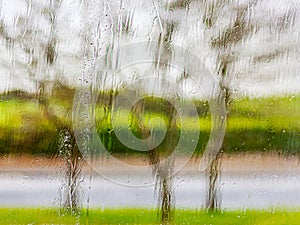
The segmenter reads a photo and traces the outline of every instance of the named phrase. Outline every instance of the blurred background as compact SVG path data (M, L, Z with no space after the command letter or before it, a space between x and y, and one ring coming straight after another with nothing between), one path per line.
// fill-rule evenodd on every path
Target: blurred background
M0 207L61 207L72 211L84 207L154 207L165 204L185 208L232 209L266 209L280 207L294 208L300 206L300 175L299 171L300 127L300 44L299 40L300 22L300 2L296 0L221 0L197 1L191 0L141 1L119 0L105 1L57 0L0 0L0 171ZM118 127L112 127L111 121L115 100L120 92L124 100L135 94L122 92L122 88L149 74L171 80L182 87L172 97L184 102L192 102L197 111L199 122L195 122L193 116L187 116L188 126L185 140L189 142L188 136L200 131L193 157L179 173L171 179L168 175L174 166L172 160L165 164L154 166L167 157L178 143L181 127L169 96L162 92L156 96L144 90L147 84L141 84L140 89L144 97L129 110L130 118L124 117L126 109L119 109ZM83 159L84 155L78 149L72 124L73 102L76 91L81 87L90 87L91 91L87 102L92 109L96 128L101 141L112 157L105 157L95 153L95 163L99 163L114 177L125 177L136 172L135 180L152 173L157 185L153 186L131 188L114 183L96 174ZM213 97L194 90L188 83L190 78L189 67L176 70L167 64L172 58L177 45L198 57L216 80L217 95L222 98L225 113L221 122L213 121L210 102ZM115 129L130 131L136 136L143 139L149 136L149 119L159 116L163 118L167 126L154 125L157 134L167 127L167 133L160 147L144 152L138 152L123 144L115 135ZM104 67L117 70L121 57L110 58L110 50L114 49L126 58L128 52L122 52L122 45L149 41L149 51L153 53L153 61L148 65L132 65L118 73L104 73ZM221 147L214 146L218 153L206 170L199 173L198 165L209 138L214 122L227 127ZM110 166L110 158L114 158L133 165L149 165L153 167L149 174ZM107 64L98 66L101 59L107 59ZM203 81L198 88L203 89L207 84ZM157 86L168 89L158 82Z

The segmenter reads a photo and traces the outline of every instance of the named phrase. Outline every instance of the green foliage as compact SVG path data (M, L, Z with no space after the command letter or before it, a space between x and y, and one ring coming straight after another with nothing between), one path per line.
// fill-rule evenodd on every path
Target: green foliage
M229 106L228 123L223 148L224 152L237 152L270 151L293 154L298 153L300 146L300 96L287 96L286 97L247 99L237 99ZM18 153L51 155L58 154L59 131L56 121L49 117L42 105L32 96L25 93L13 93L0 96L0 154ZM113 109L110 105L113 100L113 93L104 91L99 98L95 109L96 125L100 138L109 151L115 154L143 154L130 149L125 146L118 140L112 127L109 119ZM188 132L183 139L188 145L191 134L200 128L200 137L196 151L200 153L204 150L210 133L211 125L209 104L198 100L194 102L199 114L200 124L195 124L193 116L184 117ZM141 117L149 130L149 120L157 133L164 135L163 126L152 118L159 117L168 125L168 114L172 104L160 98L148 97L144 99L145 112ZM74 90L68 90L64 91L65 87L57 87L52 95L48 100L51 111L63 124L71 124L72 105ZM142 131L138 124L133 122L131 118L127 118L124 110L120 110L116 127L123 132L128 131L133 133L138 137L142 137ZM181 124L177 118L177 132L174 138L178 141L181 130ZM165 139L158 150L162 152L169 141Z

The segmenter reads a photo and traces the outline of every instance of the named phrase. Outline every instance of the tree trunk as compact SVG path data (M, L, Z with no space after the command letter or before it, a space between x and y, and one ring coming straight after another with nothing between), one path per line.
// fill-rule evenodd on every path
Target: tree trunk
M166 138L168 143L165 148L163 153L161 154L157 148L148 151L148 160L150 165L152 165L152 170L156 180L155 183L155 190L158 196L158 213L159 219L161 224L168 224L172 221L173 215L173 205L172 182L172 176L173 167L174 163L172 159L167 158L164 163L161 163L161 157L165 155L168 157L168 153L173 150L176 137L176 113L173 108L172 108L168 115L170 115L168 123L168 132ZM135 126L141 133L142 139L146 138L150 135L150 131L143 121L142 116L145 110L145 104L143 100L138 101L133 108L132 113L131 126Z
M84 162L82 155L77 147L74 134L70 126L68 121L63 121L52 112L49 102L44 93L44 83L41 83L40 85L38 98L39 102L43 109L45 116L54 124L56 128L60 133L59 157L62 157L64 164L64 168L63 168L65 175L65 180L61 189L63 191L63 195L61 199L63 202L61 205L63 211L70 213L75 214L79 211L80 207L80 199L79 188L81 172Z
M207 189L206 196L205 209L208 211L216 211L220 210L221 197L220 190L220 185L219 183L221 175L221 163L222 153L218 153L216 157L212 162L208 168L207 167L206 174Z
M60 148L61 154L63 158L66 170L65 171L65 185L63 188L64 194L63 199L64 197L64 202L62 206L62 209L67 212L73 214L77 214L81 206L80 195L79 191L80 187L81 173L84 162L83 158L76 144L74 136L70 130L65 127L62 131L61 150Z

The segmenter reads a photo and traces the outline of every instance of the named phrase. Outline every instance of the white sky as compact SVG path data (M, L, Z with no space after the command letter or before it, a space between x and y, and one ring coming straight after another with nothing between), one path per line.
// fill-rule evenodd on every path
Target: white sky
M300 92L300 72L299 62L300 54L299 45L300 21L297 19L295 25L288 34L281 37L280 41L276 40L276 33L271 37L265 36L263 32L260 36L247 39L242 45L236 47L235 51L243 59L247 58L265 51L266 52L273 48L290 48L289 54L272 62L267 63L257 66L250 66L249 71L244 69L244 62L242 61L237 64L237 69L241 68L232 80L231 84L238 94L256 96L283 93L295 94ZM72 85L78 84L82 75L82 43L81 39L82 31L82 15L77 0L64 0L59 13L57 32L59 39L59 52L55 68L55 72L49 72L50 79L55 79L55 73L59 72L61 80ZM190 15L186 18L185 11L166 13L162 8L158 8L159 12L162 19L169 17L182 23L174 34L174 43L187 49L198 55L209 68L213 70L214 66L214 55L209 48L205 40L207 40L206 34L194 15L198 13L196 8L191 8ZM4 41L0 39L0 75L1 79L0 88L0 92L15 89L23 89L29 91L34 91L36 87L35 82L27 75L26 68L22 64L26 65L26 58L21 54L21 50L16 48L13 57L7 48ZM128 0L124 2L122 12L135 9L132 27L135 35L129 39L124 37L124 43L127 42L147 41L149 37L156 41L157 35L160 31L158 21L153 19L157 13L154 6L151 1L132 1ZM300 0L263 0L254 11L255 17L262 23L272 19L274 15L280 14L288 9L295 10L299 13ZM26 16L26 5L23 0L0 0L1 12L1 17L7 29L11 36L20 35L19 29L16 29L15 22L15 18L22 16ZM33 26L41 30L47 36L49 30L44 17L40 16L36 16L31 21ZM109 1L109 16L113 19L117 19L119 10L118 1ZM40 1L36 0L32 0L33 3L37 3L42 6L49 1L46 0ZM18 58L14 63L11 59L11 57ZM183 18L185 18L188 25L184 25ZM95 1L96 6L103 1ZM221 23L226 24L226 17ZM93 14L97 14L96 8ZM154 21L153 30L151 28Z

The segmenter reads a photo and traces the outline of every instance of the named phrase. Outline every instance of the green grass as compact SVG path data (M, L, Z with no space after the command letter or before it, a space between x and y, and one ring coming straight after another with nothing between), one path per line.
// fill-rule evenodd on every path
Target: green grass
M0 211L0 223L3 224L159 224L157 218L157 212L153 209L136 209L132 208L114 209L91 209L88 214L84 209L78 216L72 216L68 214L60 214L57 209L36 209L26 208L28 209L14 208L10 209L2 208ZM190 209L186 210L182 209L175 210L174 220L172 224L188 224L239 225L299 225L300 217L300 210L289 211L281 210L273 212L271 211L262 211L248 210L243 212L241 211L228 211L217 213L206 213L201 210L194 210Z

